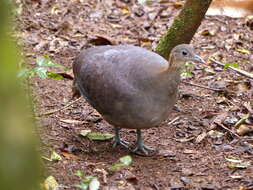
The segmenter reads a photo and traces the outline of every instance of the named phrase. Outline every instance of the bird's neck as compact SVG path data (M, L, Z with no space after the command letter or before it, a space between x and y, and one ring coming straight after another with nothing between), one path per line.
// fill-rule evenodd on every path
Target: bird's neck
M174 81L171 84L176 87L179 84L180 80L180 72L182 69L181 65L184 65L184 63L178 63L180 62L177 62L181 60L177 60L172 56L170 56L168 63L168 68L165 74L168 81Z
M176 71L180 72L181 69L183 69L184 62L181 62L183 61L177 59L173 56L172 55L169 57L168 64L168 69L169 73L171 71L178 72Z

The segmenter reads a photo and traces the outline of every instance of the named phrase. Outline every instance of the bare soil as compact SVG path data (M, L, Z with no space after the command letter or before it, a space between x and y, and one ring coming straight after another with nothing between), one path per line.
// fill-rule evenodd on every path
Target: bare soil
M193 77L185 77L181 80L227 91L229 93L223 93L192 86L182 83L180 87L180 97L173 111L167 121L159 128L143 130L143 134L146 144L157 149L157 153L150 157L143 157L131 154L128 150L120 147L112 148L112 141L94 141L79 136L80 131L86 129L96 131L113 133L113 128L83 99L75 103L66 109L47 116L37 118L39 135L41 140L41 153L48 158L53 150L62 155L63 161L53 162L44 161L47 170L45 177L52 174L59 183L63 185L62 189L75 189L74 184L80 183L80 178L70 175L79 170L83 171L86 175L97 176L101 184L101 189L110 190L118 189L133 190L200 189L204 190L221 189L246 190L253 189L252 147L253 143L252 132L237 138L235 123L247 113L252 114L252 81L233 72L222 68L207 61L206 65L195 65L189 69L193 73ZM156 1L150 5L140 5L134 0L21 0L17 5L22 11L17 15L19 45L23 47L27 65L34 66L36 57L47 54L57 63L71 68L73 60L83 48L88 48L94 43L101 43L101 36L117 44L131 44L149 49L154 49L159 39L165 31L181 8L175 5L175 1ZM253 60L253 32L246 24L246 18L235 19L219 16L206 16L192 42L198 52L206 61L211 55L224 63L239 63L240 68L249 72L253 70L252 64ZM35 110L37 114L60 108L68 103L72 96L71 88L72 80L41 79L34 76L31 80L36 106ZM108 173L108 168L117 163L119 158L129 154L133 157L132 166L123 168L113 173ZM132 149L135 143L136 134L134 130L126 130L122 129L121 134L123 139L129 141ZM237 159L249 165L243 169L229 166L230 162L227 158ZM223 137L211 136L209 131L220 132ZM245 122L252 126L252 119L250 118ZM238 49L248 50L250 54L244 53Z

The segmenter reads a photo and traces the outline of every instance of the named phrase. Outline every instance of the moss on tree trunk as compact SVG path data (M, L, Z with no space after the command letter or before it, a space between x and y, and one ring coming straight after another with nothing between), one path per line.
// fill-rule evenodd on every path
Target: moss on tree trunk
M201 22L204 17L206 12L212 1L213 0L187 0L183 8L180 13L175 19L172 25L168 30L167 32L159 42L156 48L156 52L167 60L169 55L172 48L179 44L186 43L190 43L190 42L196 31L201 23Z

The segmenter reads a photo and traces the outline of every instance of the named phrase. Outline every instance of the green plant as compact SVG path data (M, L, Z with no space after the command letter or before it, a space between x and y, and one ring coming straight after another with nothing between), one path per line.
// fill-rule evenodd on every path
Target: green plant
M36 64L37 66L30 69L28 68L23 68L19 70L18 75L19 78L26 79L32 77L36 75L43 79L47 78L51 78L61 80L63 79L63 76L48 69L51 68L57 68L62 69L65 71L69 69L61 65L55 63L50 59L48 55L44 55L43 57L37 57L36 60Z
M224 65L224 69L228 69L230 67L238 68L239 67L239 63L228 63Z
M193 74L188 68L193 66L194 65L190 62L186 62L188 63L185 63L185 69L181 70L181 76L185 77L189 77L193 76Z
M71 175L79 177L81 180L82 181L78 184L75 184L74 186L80 189L85 190L89 189L90 190L98 190L100 185L100 183L97 178L98 177L89 176L85 176L83 172L79 170L77 171L73 174Z
M132 161L132 157L128 155L123 157L122 157L119 159L120 163L114 164L110 169L110 171L114 172L115 171L122 167L131 165Z

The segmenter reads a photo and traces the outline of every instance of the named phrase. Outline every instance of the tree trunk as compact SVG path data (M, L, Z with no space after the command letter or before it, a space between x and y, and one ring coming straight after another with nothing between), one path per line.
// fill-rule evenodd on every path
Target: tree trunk
M22 91L21 84L17 77L17 66L20 61L18 58L16 46L9 35L11 26L10 18L11 8L9 5L12 2L8 0L0 0L0 15L1 19L0 36L0 59L1 63L0 76L0 148L0 190L35 190L39 189L40 162L38 154L36 150L36 141L34 135L35 130L31 112L29 109L27 98Z
M190 43L191 40L200 25L202 20L204 17L206 12L212 1L213 0L187 0L183 8L180 13L175 19L172 25L168 30L164 37L160 40L156 48L156 52L160 55L162 56L166 59L168 59L170 52L172 48L179 44L186 43Z

